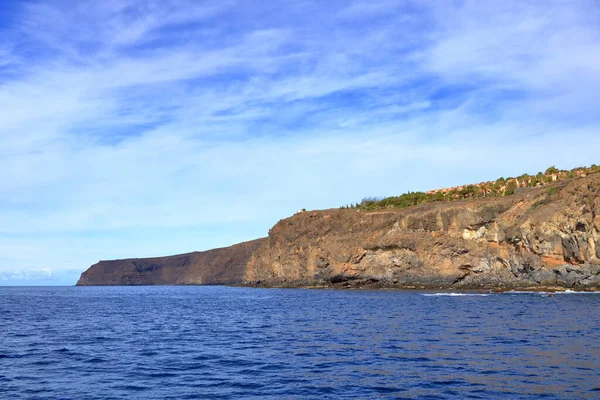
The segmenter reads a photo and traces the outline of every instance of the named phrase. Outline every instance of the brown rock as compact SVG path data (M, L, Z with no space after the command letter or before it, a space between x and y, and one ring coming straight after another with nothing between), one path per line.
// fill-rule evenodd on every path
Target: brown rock
M76 285L80 286L103 285L168 285L201 284L208 285L241 283L245 273L246 265L254 250L266 239L258 239L253 241L237 244L233 246L205 251L164 257L150 258L140 258L105 261L101 261L93 265L82 274Z
M576 265L587 263L596 255L589 243L592 239L592 230L597 218L585 205L595 201L598 192L588 188L600 185L600 175L559 182L557 193L549 198L546 187L531 189L511 196L454 202L429 203L416 207L373 212L350 210L331 210L302 213L281 221L270 230L269 239L261 245L250 260L246 272L246 281L260 281L267 285L297 286L327 282L333 286L346 285L359 281L361 285L399 287L497 287L508 288L562 284L569 288L579 282L596 283L579 275L576 269L565 270L564 275L556 274L551 269L567 264ZM305 253L290 253L291 242L309 255L317 251L320 257L311 263ZM327 260L326 269L310 267L321 260Z
M302 212L278 222L269 232L270 237L225 248L167 257L105 261L99 262L83 273L77 285L221 284L242 284L272 286L392 287L407 288L486 288L501 289L560 286L596 290L600 288L600 277L597 266L600 249L598 237L600 205L600 173L556 183L557 191L549 197L547 187L528 189L507 197L494 197L452 202L430 203L415 207L372 212L349 210L331 210Z

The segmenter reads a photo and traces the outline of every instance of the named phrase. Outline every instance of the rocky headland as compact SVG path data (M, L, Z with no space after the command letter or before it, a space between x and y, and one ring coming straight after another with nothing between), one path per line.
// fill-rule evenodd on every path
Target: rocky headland
M207 252L160 258L105 261L96 264L83 274L77 285L103 284L114 285L139 284L240 284L254 286L300 287L366 287L447 289L536 290L557 289L600 290L600 173L587 176L570 178L540 187L524 188L508 196L475 198L455 201L438 201L405 208L372 211L358 208L305 211L280 221L269 231L268 238Z
M195 252L164 257L148 258L136 258L117 260L101 261L93 265L83 273L77 283L78 286L106 285L223 285L238 284L244 280L246 269L246 265L251 255L265 239L258 239L252 241L240 243L229 247L214 249L202 252Z

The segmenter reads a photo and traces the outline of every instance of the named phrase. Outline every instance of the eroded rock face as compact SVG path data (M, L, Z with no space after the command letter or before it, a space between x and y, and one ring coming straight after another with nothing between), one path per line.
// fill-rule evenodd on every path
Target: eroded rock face
M269 233L269 237L250 258L244 280L249 284L284 286L359 286L449 288L500 288L555 287L589 289L600 289L599 263L600 253L600 175L559 182L556 193L550 194L547 187L525 190L512 196L446 203L434 203L412 208L382 212L358 212L354 210L329 210L299 213L276 224Z
M102 285L173 285L196 284L212 285L221 284L236 284L241 283L244 277L247 262L251 255L265 239L258 239L253 241L237 244L233 246L205 251L165 257L115 260L98 262L85 271L77 283L78 286Z

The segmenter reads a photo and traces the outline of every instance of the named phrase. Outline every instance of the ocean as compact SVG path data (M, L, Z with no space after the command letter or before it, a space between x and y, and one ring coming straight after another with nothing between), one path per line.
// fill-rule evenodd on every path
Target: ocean
M0 399L326 399L330 398L463 399L600 399L600 294L567 293L550 296L538 293L458 294L413 291L361 290L267 289L199 286L195 287L0 287Z

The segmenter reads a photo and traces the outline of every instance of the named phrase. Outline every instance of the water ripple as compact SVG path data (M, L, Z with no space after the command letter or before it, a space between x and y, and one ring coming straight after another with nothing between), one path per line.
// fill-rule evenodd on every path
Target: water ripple
M564 296L545 297L538 293L476 294L425 293L415 292L253 289L218 287L128 287L74 288L0 288L0 398L21 399L105 398L176 399L252 399L389 398L457 399L518 398L527 399L597 399L600 395L597 377L600 370L600 295L570 293Z

